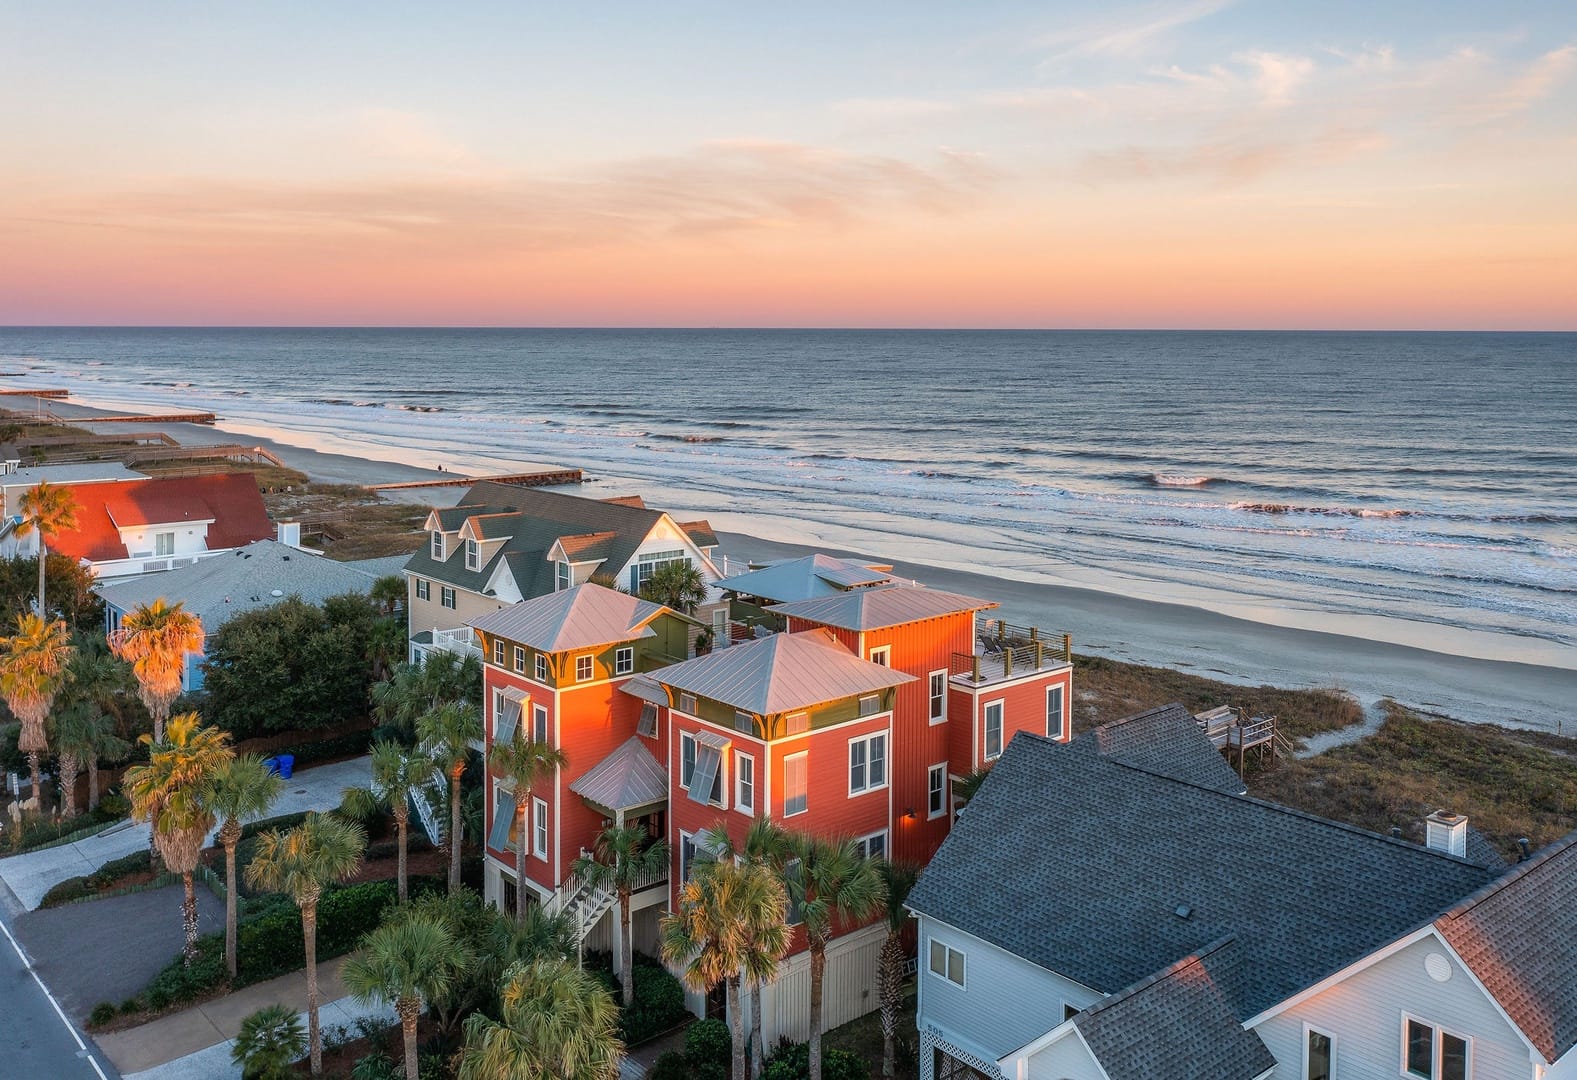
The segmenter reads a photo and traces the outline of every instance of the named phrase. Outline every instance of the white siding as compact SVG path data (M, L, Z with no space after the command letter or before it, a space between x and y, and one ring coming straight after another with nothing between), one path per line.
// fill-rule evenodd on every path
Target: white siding
M1027 1080L1108 1080L1089 1052L1088 1048L1076 1032L1071 1032L1029 1059Z
M1569 1051L1547 1071L1541 1080L1577 1080L1577 1047Z
M1335 1074L1343 1080L1396 1080L1401 1074L1402 1012L1473 1039L1473 1080L1519 1080L1533 1076L1532 1059L1525 1043L1447 950L1432 934L1257 1027L1258 1033L1279 1063L1278 1075L1301 1077L1304 1023L1336 1037ZM1435 982L1425 970L1425 958L1435 952L1448 959L1452 976L1444 983Z
M946 1040L994 1061L1034 1040L1062 1022L1065 1004L1082 1009L1101 999L1100 994L941 922L921 916L919 923L919 1001L917 1021L922 1030L929 1026ZM934 938L965 953L965 985L962 989L928 970L929 941Z

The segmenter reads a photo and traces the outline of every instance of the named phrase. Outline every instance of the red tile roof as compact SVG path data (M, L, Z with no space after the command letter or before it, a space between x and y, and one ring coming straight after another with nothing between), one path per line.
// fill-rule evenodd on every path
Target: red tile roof
M118 528L188 522L207 522L207 550L220 550L275 536L254 477L247 474L218 474L193 477L60 485L70 491L78 504L78 529L50 538L51 551L95 562L128 558L130 554L120 539Z

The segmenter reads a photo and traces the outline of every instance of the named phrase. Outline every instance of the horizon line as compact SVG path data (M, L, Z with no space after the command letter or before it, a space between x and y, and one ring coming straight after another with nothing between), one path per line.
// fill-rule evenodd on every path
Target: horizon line
M726 325L648 325L626 324L582 325L465 323L400 324L346 323L289 323L267 324L235 323L0 323L1 330L268 330L451 331L664 332L960 333L1164 333L1411 334L1577 334L1577 324L1570 328L1467 327L1313 327L1245 326L1195 327L1185 326L1036 326Z

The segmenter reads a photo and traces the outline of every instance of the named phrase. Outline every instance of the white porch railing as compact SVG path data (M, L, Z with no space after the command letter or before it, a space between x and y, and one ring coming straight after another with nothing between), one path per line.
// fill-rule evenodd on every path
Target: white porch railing
M482 651L476 640L476 633L469 625L447 630L433 629L433 646L438 649L466 656L473 655L481 659Z

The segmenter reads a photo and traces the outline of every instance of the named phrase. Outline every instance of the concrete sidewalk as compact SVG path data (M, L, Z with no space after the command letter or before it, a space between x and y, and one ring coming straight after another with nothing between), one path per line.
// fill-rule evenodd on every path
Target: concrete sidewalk
M240 1078L240 1069L229 1061L233 1038L244 1018L266 1005L281 1004L299 1011L305 1026L306 986L304 970L241 989L231 994L125 1031L96 1036L95 1042L127 1080L185 1080L189 1078ZM359 1018L372 1015L391 1025L396 1019L392 1009L362 1006L346 996L340 973L345 957L319 964L320 1022L324 1032L337 1025L350 1030Z
M69 878L91 874L106 862L149 847L149 825L124 821L100 833L76 842L0 859L0 877L28 911L35 911L50 888ZM370 757L363 757L306 769L295 774L267 816L274 817L311 810L327 810L339 806L345 786L366 786L371 780Z

